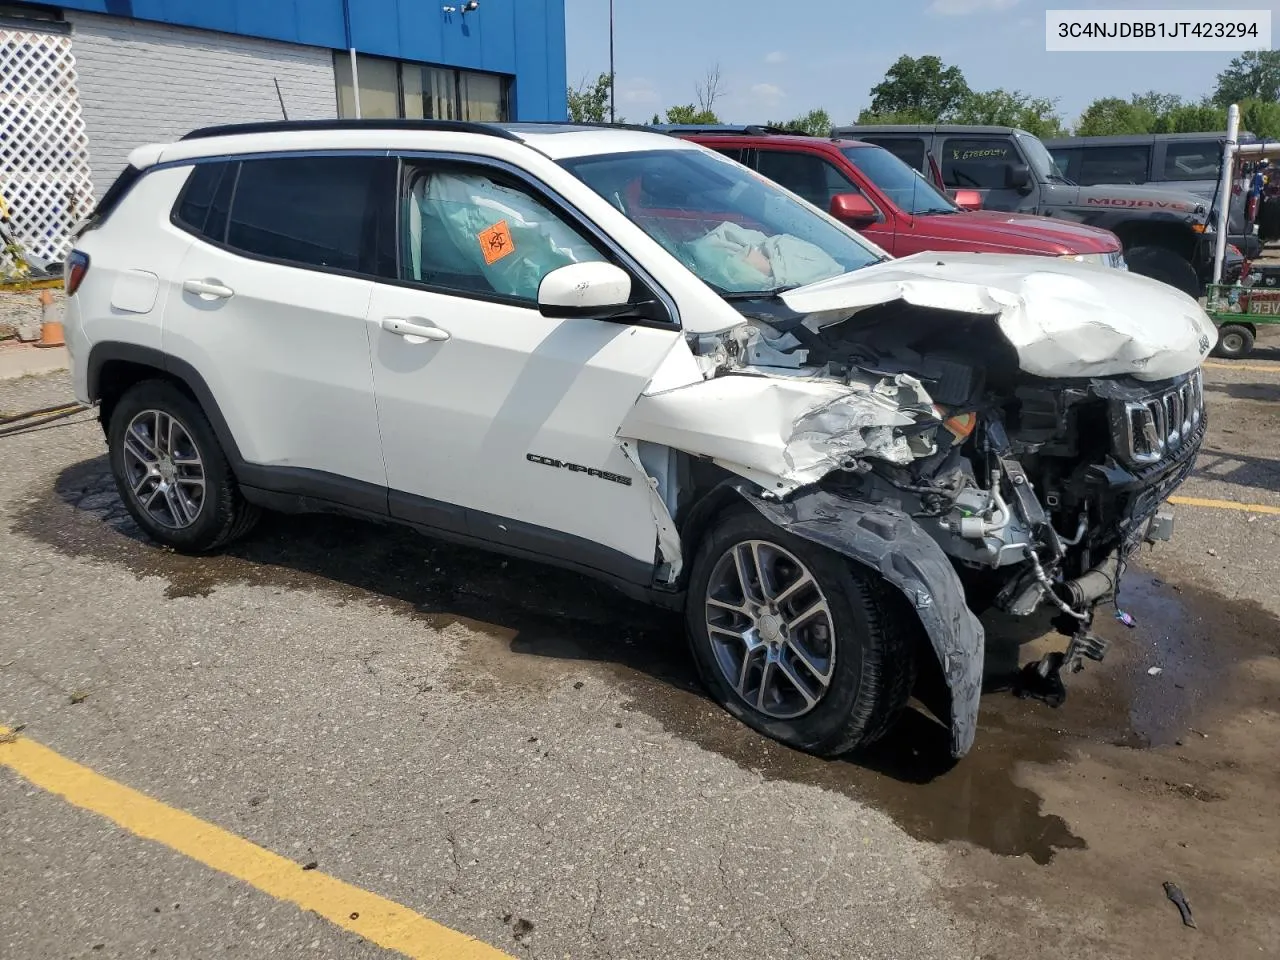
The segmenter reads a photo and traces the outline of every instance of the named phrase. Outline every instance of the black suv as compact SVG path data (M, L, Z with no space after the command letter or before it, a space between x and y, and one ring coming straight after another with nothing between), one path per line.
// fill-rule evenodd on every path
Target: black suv
M976 189L984 195L984 209L1030 213L1070 220L1108 229L1121 238L1127 263L1132 271L1170 284L1197 298L1212 277L1213 251L1211 201L1185 190L1131 185L1082 186L1069 178L1040 140L1026 131L1008 127L953 125L859 125L837 128L832 135L852 137L884 147L946 189ZM1233 259L1236 273L1242 258L1238 254Z

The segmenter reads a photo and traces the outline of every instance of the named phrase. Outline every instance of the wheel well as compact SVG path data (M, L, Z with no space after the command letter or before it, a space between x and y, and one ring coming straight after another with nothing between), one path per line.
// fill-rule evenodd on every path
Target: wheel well
M1151 246L1170 250L1189 262L1193 261L1196 247L1197 235L1185 226L1176 223L1136 220L1122 223L1111 229L1120 239L1123 247L1126 251L1136 247Z
M124 359L110 359L103 363L97 374L96 389L100 412L99 417L104 426L109 423L114 407L129 389L139 383L149 380L162 380L173 384L198 404L197 399L187 384L175 375L152 365Z
M723 468L679 453L680 457L687 457L687 473L693 490L679 510L676 521L681 540L681 550L684 560L681 587L685 585L692 568L692 560L706 533L725 512L737 505L747 506L734 484L742 479Z

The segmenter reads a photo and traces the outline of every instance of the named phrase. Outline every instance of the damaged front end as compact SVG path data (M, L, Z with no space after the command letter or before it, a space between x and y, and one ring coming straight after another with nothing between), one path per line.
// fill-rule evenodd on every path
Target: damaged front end
M906 597L927 632L949 688L953 755L962 756L973 743L982 675L983 634L973 611L992 607L1022 617L1048 606L1068 643L1024 674L1021 691L1057 704L1065 694L1059 672L1102 657L1106 644L1090 631L1096 606L1115 599L1126 562L1141 543L1170 536L1173 518L1162 505L1190 470L1206 427L1199 361L1203 355L1198 320L1161 338L1128 331L1123 346L1105 345L1112 359L1071 354L1067 345L1082 332L1042 313L1032 336L1034 306L1024 292L956 284L964 295L947 299L944 284L898 285L843 308L826 283L783 296L737 304L749 322L725 333L698 335L692 344L707 380L643 397L623 426L623 435L694 455L746 481L734 487L777 525L846 555L880 574Z

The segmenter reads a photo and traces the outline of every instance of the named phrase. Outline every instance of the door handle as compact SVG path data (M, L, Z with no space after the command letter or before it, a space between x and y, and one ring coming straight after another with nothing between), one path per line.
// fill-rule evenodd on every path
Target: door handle
M445 341L450 339L450 333L428 322L421 323L400 318L388 317L381 321L382 329L403 337L434 341Z
M219 300L228 299L234 295L234 290L213 280L187 279L183 284L183 290L188 293L192 293L206 300Z

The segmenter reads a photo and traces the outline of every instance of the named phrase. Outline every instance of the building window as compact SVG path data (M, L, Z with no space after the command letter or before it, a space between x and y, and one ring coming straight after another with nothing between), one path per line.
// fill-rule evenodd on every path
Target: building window
M402 118L480 121L506 121L510 119L510 80L507 76L406 62L357 54L357 67L362 117L372 119ZM335 53L335 71L338 99L338 113L341 118L354 118L356 114L350 55L345 53Z

